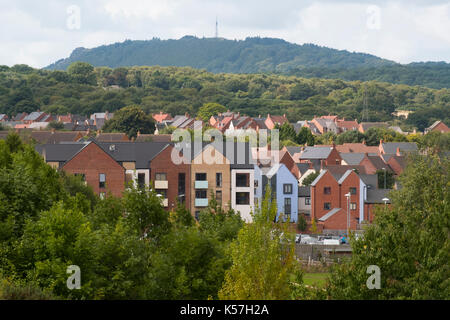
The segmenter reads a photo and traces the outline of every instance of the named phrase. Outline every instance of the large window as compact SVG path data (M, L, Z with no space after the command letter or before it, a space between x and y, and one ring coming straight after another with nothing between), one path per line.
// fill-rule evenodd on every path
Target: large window
M207 179L207 174L205 173L196 173L195 176L195 180L198 181L206 181Z
M179 202L184 203L185 201L185 173L179 173L178 176L178 194Z
M146 177L145 173L138 173L138 187L141 189L145 188L145 177Z
M198 199L206 199L207 197L207 190L206 190L199 189L195 191L195 197Z
M326 210L330 210L331 208L331 203L326 202L325 204L324 202L324 209Z
M222 187L222 173L216 173L216 187Z
M331 187L324 187L324 194L331 194Z
M356 210L356 208L357 204L355 202L351 202L353 203L350 203L350 210Z
M102 173L100 173L99 176L99 188L105 188L106 182L106 174Z
M283 184L283 193L286 194L292 194L292 184Z
M237 173L236 176L236 187L249 187L249 174L247 173Z
M291 198L285 198L284 201L284 214L289 215L291 214Z
M156 173L155 176L155 180L158 181L167 181L167 174L165 173Z
M249 192L237 192L236 195L236 204L239 205L249 205L250 203L250 196Z

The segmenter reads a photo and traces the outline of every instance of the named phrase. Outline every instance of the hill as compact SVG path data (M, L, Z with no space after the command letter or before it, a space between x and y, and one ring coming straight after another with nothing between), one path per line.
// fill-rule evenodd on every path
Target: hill
M56 70L65 70L72 62L79 61L87 62L95 66L105 66L113 68L125 66L186 66L206 70L215 73L276 73L294 75L305 77L314 77L349 80L373 80L412 85L421 85L439 89L450 87L450 64L444 63L415 63L404 65L368 54L351 52L344 50L338 50L311 44L298 45L280 39L270 38L247 38L243 40L229 40L221 38L199 38L191 36L186 36L177 40L161 40L157 38L150 40L127 40L121 43L106 45L90 49L82 48L75 49L69 57L58 61L50 65L45 69Z
M34 69L24 65L17 65L12 67L0 66L0 113L11 115L20 112L30 112L38 109L55 114L73 113L86 115L107 110L111 112L128 105L139 105L146 113L165 111L174 115L188 113L194 116L204 103L217 102L231 110L254 116L272 114L284 114L293 122L331 113L351 119L361 120L363 102L366 97L370 121L386 121L395 120L391 113L397 109L416 111L406 120L397 124L412 125L422 130L438 118L450 124L450 89L439 90L416 86L399 85L373 81L364 82L321 79L309 79L292 76L272 74L217 74L187 67L122 67L114 69L106 67L93 67L89 64L78 62L70 66L67 71L55 71Z

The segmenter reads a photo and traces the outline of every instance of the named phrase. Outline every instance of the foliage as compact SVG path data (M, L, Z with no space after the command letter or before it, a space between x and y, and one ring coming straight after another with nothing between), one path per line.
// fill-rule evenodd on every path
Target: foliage
M305 216L303 214L299 214L298 219L297 225L297 229L302 232L306 231L307 227L307 222Z
M310 186L311 184L317 177L320 173L321 172L315 171L313 172L312 172L302 180L302 185L305 186Z
M353 143L360 143L365 139L365 135L357 130L350 130L338 135L335 140L336 144Z
M332 274L327 290L329 297L335 299L448 299L450 292L448 262L450 258L450 244L448 235L450 224L449 168L450 164L448 157L428 156L415 155L400 178L401 189L390 192L391 207L380 206L376 212L374 224L368 227L363 238L351 241L353 252L351 261L335 268ZM381 289L368 289L365 284L369 276L366 272L369 265L377 265L381 272Z
M214 115L218 115L219 113L226 112L227 108L224 106L218 103L206 103L201 107L200 107L197 114L199 118L203 120L205 123L209 123L209 119Z
M301 145L306 144L309 146L313 146L315 142L313 134L312 134L310 129L305 127L302 127L295 138L295 142Z
M395 183L394 174L393 172L386 170L377 170L376 173L378 177L378 187L379 189L392 189ZM386 188L385 187L385 180L386 182Z
M51 123L50 121L47 127L49 129L59 130L63 130L64 128L64 124L60 122L55 121L51 121Z
M295 257L295 243L292 234L288 233L285 223L273 224L277 211L275 202L269 201L270 191L268 191L262 204L253 215L254 222L246 225L240 230L237 238L231 245L230 249L233 266L226 272L224 285L218 294L220 299L252 300L253 299L265 300L280 299L290 299L293 291L292 277L297 281L301 281L301 272L300 267Z

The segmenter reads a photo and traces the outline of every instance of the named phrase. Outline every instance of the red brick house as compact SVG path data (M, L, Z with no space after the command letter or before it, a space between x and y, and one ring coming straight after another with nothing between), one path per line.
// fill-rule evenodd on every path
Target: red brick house
M274 129L277 124L281 126L282 125L285 123L289 123L288 118L287 120L285 113L283 116L273 115L268 114L266 119L265 122L266 127L270 130Z
M434 122L431 126L425 129L425 133L432 132L438 132L445 133L450 132L450 128L444 123L442 121L438 120L439 121Z
M284 164L293 175L298 179L299 179L301 175L298 167L296 163L293 159L289 152L287 150L285 146L280 152L280 157L279 162Z
M300 163L306 163L310 162L314 164L321 164L325 166L332 165L337 165L341 164L342 159L339 153L336 149L336 147L334 144L330 146L323 145L323 146L306 147L302 147L301 152L294 154L293 158L295 162Z
M366 153L363 158L359 165L364 167L367 174L375 174L377 170L383 170L384 167L387 171L392 172L392 170L388 164L384 162L382 158L379 156L373 156L369 155Z
M164 113L161 110L159 114L155 114L152 116L155 121L159 123L162 123L164 121L172 120L172 118L170 114Z
M120 197L125 189L125 168L120 165L112 156L107 153L96 143L91 141L83 147L70 159L62 166L62 169L67 172L76 175L82 175L87 184L93 187L94 192L104 197L109 191L115 196Z

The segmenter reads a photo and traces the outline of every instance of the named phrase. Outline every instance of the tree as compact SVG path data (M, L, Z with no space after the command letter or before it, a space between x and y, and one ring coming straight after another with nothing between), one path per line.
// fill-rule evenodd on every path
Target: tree
M85 62L74 62L67 68L67 72L74 82L82 84L95 85L96 83L96 77L94 71L94 67L91 65Z
M225 300L232 299L282 300L291 298L293 290L293 278L300 282L301 278L300 266L295 258L295 244L293 235L288 232L285 223L273 224L277 211L276 203L269 200L271 190L268 190L261 207L257 209L253 215L253 223L247 224L240 230L237 238L231 245L230 249L232 261L232 266L226 273L224 283L218 297Z
M365 135L357 130L350 130L338 135L336 139L336 144L353 143L358 143L362 142L365 138Z
M305 127L302 127L297 135L295 139L295 142L302 145L306 143L309 146L313 146L314 144L314 137L309 128Z
M311 184L317 177L320 173L321 172L313 171L315 172L311 172L308 176L306 176L302 182L302 185L305 186L310 186Z
M290 123L286 122L281 127L277 124L275 127L275 129L279 129L279 136L280 140L288 140L295 141L296 139L296 135L295 131L293 127Z
M129 106L119 110L114 113L114 117L111 119L106 121L102 129L105 132L124 132L130 137L136 137L138 132L145 134L153 133L155 129L155 123L152 117L146 114L141 110L139 106Z
M307 222L304 215L303 214L299 214L298 219L297 225L297 229L302 232L306 231L307 227Z
M63 130L64 128L64 124L60 122L54 121L50 121L47 127L47 128L57 130Z
M224 106L218 103L207 103L202 105L198 111L197 116L201 119L206 123L209 123L209 119L214 115L218 115L219 113L226 112L227 108Z
M378 206L373 224L366 229L363 238L351 240L352 250L352 260L337 267L332 272L330 282L327 286L327 293L331 299L448 299L450 292L450 281L448 275L448 262L450 258L450 241L448 235L450 216L450 183L449 176L450 162L448 157L414 155L403 173L399 178L402 188L390 192L391 206ZM380 267L380 289L368 289L366 282L369 276L367 269L371 264Z

